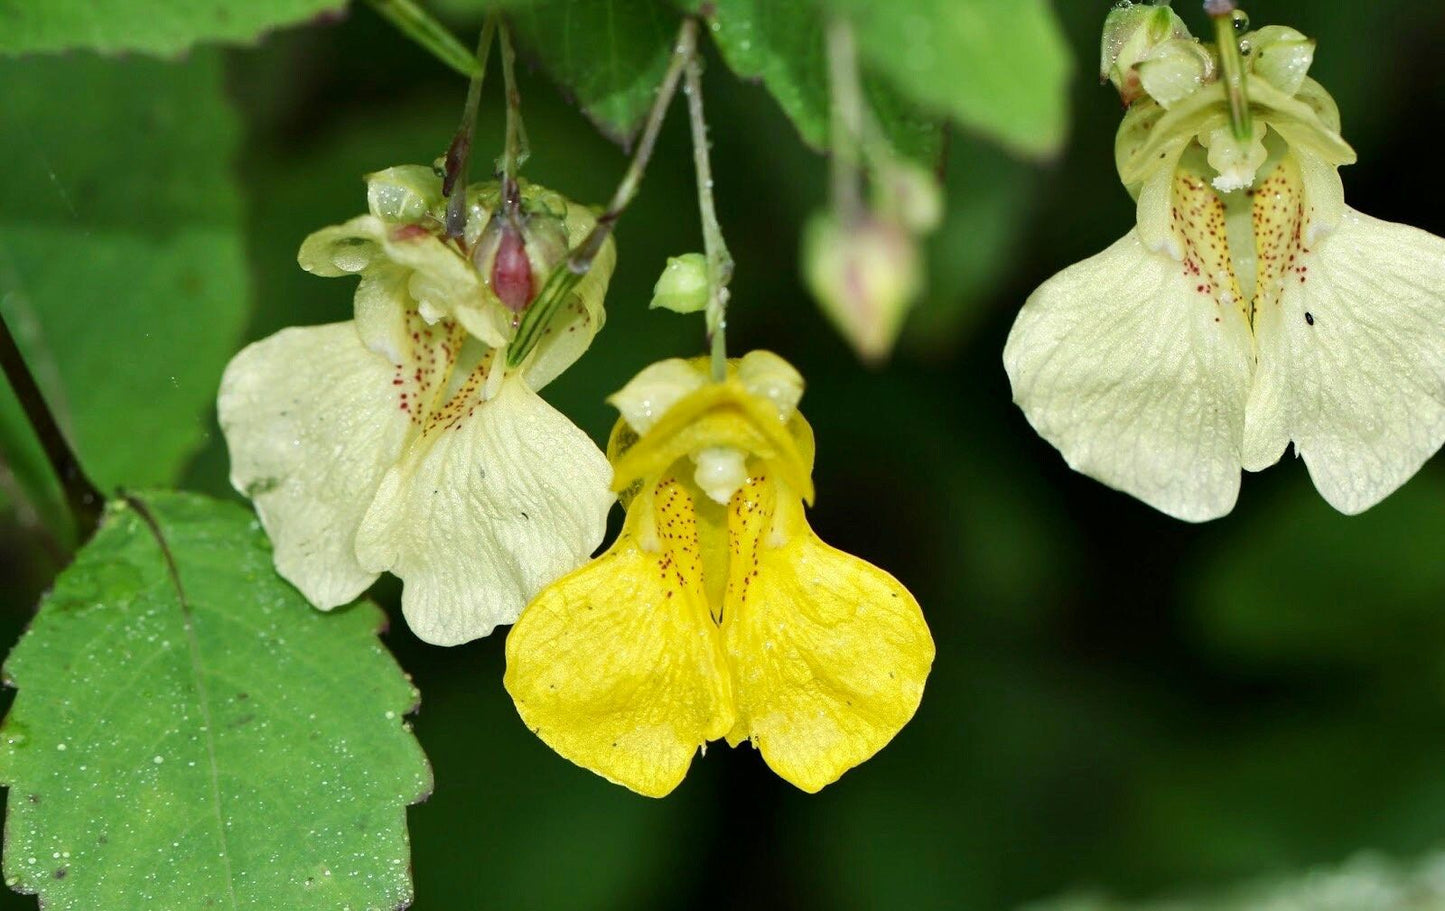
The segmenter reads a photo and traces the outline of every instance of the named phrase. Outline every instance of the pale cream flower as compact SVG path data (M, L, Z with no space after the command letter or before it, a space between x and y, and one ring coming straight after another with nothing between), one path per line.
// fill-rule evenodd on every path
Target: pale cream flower
M483 240L498 205L495 185L471 188L467 239L460 245L442 238L440 182L425 168L395 168L370 178L370 214L310 236L298 256L303 267L321 276L360 275L353 322L286 329L245 349L228 365L217 406L232 458L232 484L253 500L274 545L277 570L323 610L353 601L385 570L404 579L403 613L416 635L434 644L461 644L514 620L524 604L547 583L584 562L601 541L612 498L608 462L592 440L535 392L579 357L603 323L602 299L616 256L610 241L529 357L516 370L506 370L506 348L520 315L495 295ZM589 211L539 187L525 187L520 220L538 288L558 256L547 234L560 231L562 254L596 223Z
M1138 203L1136 227L1112 248L1053 277L1030 297L1011 332L1004 356L1016 399L1037 431L1060 450L1072 467L1182 520L1201 521L1225 515L1236 503L1242 470L1259 471L1277 462L1292 442L1324 498L1343 513L1361 513L1406 482L1445 443L1445 241L1417 229L1378 220L1347 208L1337 169L1355 157L1340 135L1338 110L1326 90L1307 76L1315 45L1293 30L1272 26L1244 36L1249 62L1247 98L1254 130L1240 138L1232 127L1228 97L1210 48L1187 39L1164 41L1137 66L1144 95L1133 104L1120 130L1116 151L1120 176Z

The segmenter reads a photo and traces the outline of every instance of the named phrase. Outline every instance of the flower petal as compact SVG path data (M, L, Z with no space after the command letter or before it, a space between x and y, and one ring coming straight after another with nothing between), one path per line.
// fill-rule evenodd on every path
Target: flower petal
M724 383L709 383L675 401L642 437L614 462L614 489L624 490L639 478L659 477L680 459L707 447L731 447L756 456L777 466L786 481L811 501L813 494L810 462L804 460L792 422L781 420L774 402L749 392L735 376Z
M751 739L773 771L803 790L813 794L883 748L916 712L934 656L934 644L916 600L894 577L864 561L822 543L807 524L798 495L772 479L757 476L735 495L728 514L733 550L724 609L724 637L733 672L739 722L727 737L732 744Z
M540 390L576 362L588 348L605 323L604 297L616 260L616 246L610 237L595 258L590 269L570 294L563 308L553 319L522 368L522 375L532 389Z
M670 358L651 364L639 373L620 390L606 400L619 411L622 419L628 423L637 434L646 434L667 411L679 401L707 384L707 376L686 359Z
M1445 443L1445 240L1411 227L1387 223L1348 209L1336 230L1320 238L1285 275L1275 301L1262 300L1256 321L1260 368L1249 407L1248 467L1259 468L1278 459L1291 439L1324 498L1343 513L1356 514L1374 505L1408 480Z
M403 612L418 637L435 644L457 644L489 634L496 625L513 622L527 600L547 584L585 561L602 539L612 498L607 460L586 435L514 376L505 379L492 400L459 397L447 406L455 416L441 415L386 475L356 537L357 558L371 571L389 570L404 579Z
M357 598L377 576L357 562L353 544L357 529L386 470L399 458L410 426L410 415L399 407L393 382L394 366L362 345L352 322L286 330L247 347L232 360L223 377L218 398L219 421L230 450L232 485L252 500L273 544L277 570L319 608L328 609Z
M1222 244L1220 231L1193 234L1183 262L1147 250L1134 231L1103 253L1070 268L1049 280L1029 298L1012 330L1003 356L1016 399L1035 429L1061 451L1070 466L1182 520L1205 521L1230 512L1239 492L1244 410L1254 358L1248 324L1228 292L1213 287L1210 264L1228 252L1202 246L1205 238Z
M664 481L653 494L638 498L619 539L603 556L546 588L527 608L507 638L505 684L525 724L563 757L646 796L661 797L682 781L699 746L727 734L735 717L720 639L704 591L693 501L677 481ZM641 540L650 536L656 543L644 548Z
M361 273L363 285L358 292L358 320L366 344L381 352L392 350L391 323L370 317L387 315L389 301L405 309L414 305L429 324L451 317L492 348L505 345L510 337L510 316L484 285L473 267L457 250L426 229L416 225L389 225L372 214L314 232L303 242L297 260L308 272L327 277ZM362 306L369 294L371 305ZM382 333L373 338L372 329Z

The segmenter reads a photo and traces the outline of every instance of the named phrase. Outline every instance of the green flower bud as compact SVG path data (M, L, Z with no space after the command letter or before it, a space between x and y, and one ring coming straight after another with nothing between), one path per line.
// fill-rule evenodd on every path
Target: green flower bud
M1132 104L1143 92L1136 66L1150 56L1161 43L1175 39L1188 39L1192 37L1186 25L1169 7L1135 3L1125 0L1110 12L1105 22L1101 53L1100 77L1113 83L1126 104Z
M1255 76L1261 77L1283 93L1292 96L1299 92L1312 64L1316 46L1315 42L1294 29L1282 26L1266 26L1247 36L1244 41Z
M368 206L371 214L389 223L418 223L444 205L441 189L441 181L430 167L416 165L401 165L368 175Z
M825 313L864 360L876 364L890 355L908 310L923 285L921 256L913 238L903 226L887 220L869 219L853 226L844 226L830 214L820 214L811 220L804 234L803 264L805 280Z
M1216 77L1216 59L1210 51L1194 39L1172 39L1159 44L1151 54L1139 63L1136 67L1141 90L1167 109Z
M943 217L943 193L938 181L932 172L911 162L895 159L879 167L873 175L874 206L876 211L900 224L914 234L929 234L938 227Z
M700 253L689 253L681 256L669 258L663 272L656 283L650 309L664 309L683 314L699 312L706 309L709 295L708 284L708 269L705 256Z

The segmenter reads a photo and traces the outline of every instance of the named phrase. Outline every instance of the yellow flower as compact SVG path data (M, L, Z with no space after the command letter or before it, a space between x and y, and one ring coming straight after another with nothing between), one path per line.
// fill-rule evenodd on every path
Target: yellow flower
M794 368L772 353L754 352L730 364L725 383L708 382L703 364L669 359L646 369L611 400L623 414L612 435L608 453L627 516L620 537L602 557L548 586L528 606L508 637L505 684L526 724L562 756L642 795L665 796L682 781L696 750L721 737L733 746L749 740L775 772L805 791L814 793L881 749L915 713L934 656L933 642L915 598L888 573L823 543L807 524L802 503L812 500L813 431L796 409L803 383Z

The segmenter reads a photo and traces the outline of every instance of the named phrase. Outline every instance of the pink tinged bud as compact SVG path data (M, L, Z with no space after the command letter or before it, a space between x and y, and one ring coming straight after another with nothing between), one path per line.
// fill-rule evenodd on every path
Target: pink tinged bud
M922 289L922 260L915 240L900 224L872 218L848 227L826 213L813 218L804 234L804 278L823 310L859 355L869 363L881 363L890 355L911 305Z
M510 311L517 313L525 309L533 300L533 280L532 265L527 255L522 235L514 226L507 224L502 229L500 241L492 266L491 285L493 292Z

